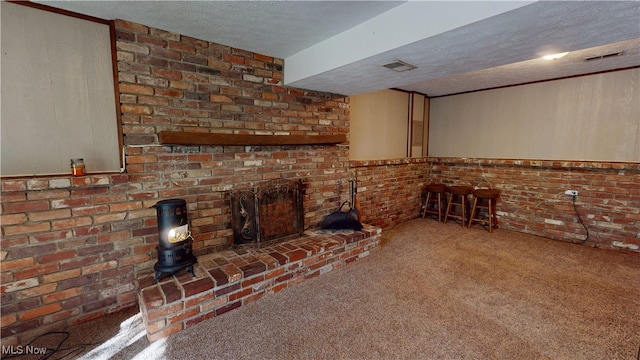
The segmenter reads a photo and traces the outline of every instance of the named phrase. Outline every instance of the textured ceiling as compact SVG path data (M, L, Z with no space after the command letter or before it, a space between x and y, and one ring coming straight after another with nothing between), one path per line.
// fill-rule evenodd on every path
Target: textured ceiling
M383 88L395 88L419 92L431 96L435 96L550 79L640 65L639 49L640 27L640 2L588 2L567 1L563 2L538 2L417 41L413 43L294 82L294 86L324 90L350 95ZM379 66L397 59L416 65L417 69L401 73L397 73ZM608 50L625 51L624 56L585 63L584 57L608 52ZM551 61L540 59L543 54L571 51L569 55L559 60Z
M64 1L55 0L51 1L33 1L55 7L108 20L119 19L130 21L192 37L280 58L285 58L346 30L403 3L402 1L137 1Z
M123 19L209 41L285 59L285 83L290 86L350 95L390 88L395 88L437 96L636 66L640 66L640 1L545 1L541 2L421 1L121 1L39 1L45 4L105 19ZM380 66L398 59L416 65L418 69L398 74ZM569 55L559 60L549 61L538 59L542 54L570 51ZM583 58L623 51L622 56L587 62ZM293 68L301 70L292 78L286 71Z

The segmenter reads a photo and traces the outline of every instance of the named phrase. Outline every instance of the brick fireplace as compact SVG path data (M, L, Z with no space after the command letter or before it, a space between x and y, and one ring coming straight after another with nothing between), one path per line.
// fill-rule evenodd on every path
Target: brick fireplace
M288 87L282 84L284 60L193 38L140 24L115 20L118 87L125 172L94 174L78 177L64 175L2 179L2 344L25 344L43 332L63 329L137 304L138 294L136 279L150 275L157 260L158 233L155 204L163 199L180 198L187 202L193 251L199 262L209 254L223 253L234 245L228 191L241 184L259 183L277 179L303 179L305 221L310 226L318 222L348 196L346 189L336 186L348 180L349 99L344 96ZM166 144L161 134L167 131L198 135L219 134L226 140L236 135L304 140L305 144L295 145L288 143L264 145L246 143ZM310 143L307 137L322 138L322 143Z
M360 231L346 230L321 230L316 227L304 231L303 183L301 179L271 181L250 186L242 185L229 191L234 241L233 248L201 256L195 266L194 276L179 271L161 282L151 281L149 276L141 276L138 280L139 305L149 341L154 341L210 318L224 314L239 307L303 281L320 275L367 256L379 247L381 229L369 225Z

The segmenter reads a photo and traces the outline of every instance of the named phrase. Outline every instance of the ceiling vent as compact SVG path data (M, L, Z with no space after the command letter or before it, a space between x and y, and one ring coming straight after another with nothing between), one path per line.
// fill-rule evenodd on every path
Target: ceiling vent
M397 60L383 65L382 66L397 72L402 72L412 70L418 67L415 66L399 60Z
M623 55L623 51L621 51L619 52L611 53L603 55L585 58L585 61L591 61L600 60L613 57L617 57Z

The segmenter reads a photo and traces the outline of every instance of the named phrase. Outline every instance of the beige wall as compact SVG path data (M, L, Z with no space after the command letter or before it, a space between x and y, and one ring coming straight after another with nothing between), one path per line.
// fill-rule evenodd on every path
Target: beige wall
M118 126L111 54L110 29L108 24L94 22L6 2L1 2L2 36L2 96L1 169L2 176L23 175L66 174L70 172L70 158L84 158L88 172L108 171L119 172L121 165Z
M611 161L640 161L640 68L627 70L471 93L431 99L429 149L429 156L454 157L584 160Z
M405 92L389 90L375 92L350 97L350 160L368 160L402 158L407 156L408 124L409 94Z

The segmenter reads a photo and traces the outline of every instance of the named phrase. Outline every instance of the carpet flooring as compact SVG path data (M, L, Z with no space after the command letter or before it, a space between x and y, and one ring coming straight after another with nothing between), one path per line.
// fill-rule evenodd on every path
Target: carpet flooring
M133 309L71 329L71 335L51 358L114 359L512 359L621 359L636 360L640 358L640 255L561 242L500 229L491 234L477 224L468 230L455 223L442 224L430 219L414 219L384 232L381 249L364 259L294 286L150 344L145 338L139 314Z

